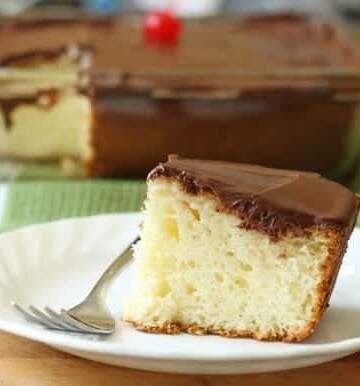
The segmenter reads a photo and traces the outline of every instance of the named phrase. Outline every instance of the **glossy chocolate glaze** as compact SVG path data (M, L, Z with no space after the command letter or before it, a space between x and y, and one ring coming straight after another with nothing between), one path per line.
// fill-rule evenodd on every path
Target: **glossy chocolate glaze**
M344 229L353 224L358 205L358 201L354 193L339 184L323 178L319 174L267 168L251 165L230 163L218 161L209 161L186 159L175 156L170 156L168 162L159 164L148 176L148 181L161 177L173 178L180 182L186 191L191 194L200 194L209 193L215 196L219 202L219 209L236 214L242 221L240 227L247 229L255 229L269 235L273 240L277 240L289 234L300 235L304 234L310 227L328 225L338 226Z
M163 89L179 94L191 90L203 92L209 97L209 91L228 89L240 91L258 89L280 89L284 88L321 90L340 80L350 87L359 86L357 69L359 68L360 58L357 47L346 39L332 26L321 21L299 16L283 15L284 16L247 19L226 17L202 21L187 22L178 45L170 48L159 48L145 43L142 37L140 20L135 17L127 16L114 20L87 21L83 19L63 20L9 20L0 31L0 60L5 64L9 57L16 57L30 51L46 51L72 44L91 46L94 51L94 62L95 74L106 74L106 77L96 77L99 87L141 91ZM356 71L354 76L344 76L343 70ZM331 80L324 76L327 70ZM105 79L105 84L100 83Z

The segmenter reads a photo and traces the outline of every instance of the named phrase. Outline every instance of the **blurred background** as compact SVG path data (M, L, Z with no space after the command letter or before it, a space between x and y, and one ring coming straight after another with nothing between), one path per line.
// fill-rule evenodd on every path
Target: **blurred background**
M274 167L315 171L348 186L355 191L360 192L360 0L34 0L0 0L0 81L4 81L0 91L0 231L28 224L68 217L110 212L135 211L141 207L145 192L145 178L150 169L173 152L189 157L251 163ZM146 15L167 9L176 20L162 19L156 32ZM174 33L181 23L179 40L163 47L151 45L148 40L169 38L168 32ZM91 71L82 68L77 60L88 45L92 48L93 57ZM90 161L88 150L76 143L91 138ZM75 81L68 86L70 70ZM70 92L73 103L66 102ZM88 74L87 82L79 75ZM69 51L60 51L69 44Z
M185 17L194 17L215 15L221 13L240 13L292 11L307 12L330 16L339 15L352 20L357 19L360 15L360 2L356 0L247 0L161 0L37 0L14 0L10 1L2 0L0 3L0 13L5 16L14 15L21 12L45 12L69 12L73 11L80 12L87 12L97 14L115 14L127 11L143 11L148 9L161 8L171 5L172 10Z

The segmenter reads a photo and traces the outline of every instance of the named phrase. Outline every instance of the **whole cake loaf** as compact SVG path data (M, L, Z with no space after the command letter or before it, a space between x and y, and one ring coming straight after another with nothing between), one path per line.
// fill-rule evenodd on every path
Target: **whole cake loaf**
M159 164L148 176L148 190L140 241L135 247L135 269L132 292L123 319L142 331L160 333L216 334L228 337L248 337L260 340L295 342L305 339L316 329L327 306L358 211L357 197L349 190L316 174L223 162L186 159L171 155L168 162Z
M253 17L225 17L185 21L178 44L166 48L148 44L143 38L141 20L133 14L117 18L36 18L26 17L0 21L0 66L4 69L15 69L21 60L26 62L26 70L43 67L42 62L52 62L54 72L61 72L63 61L57 64L53 53L70 46L92 49L92 77L95 94L92 107L93 120L86 134L90 152L84 163L87 175L96 176L144 176L155 163L170 153L178 153L187 156L259 164L272 167L289 168L330 173L338 175L350 174L357 163L357 155L348 148L359 136L359 127L355 125L360 86L360 57L358 47L338 26L311 16L291 14L278 14ZM67 153L60 149L31 152L23 150L20 131L14 127L11 131L0 128L4 148L0 148L0 157L37 157L57 159ZM79 114L65 113L61 117L71 117L71 123L66 118L62 124L68 126L68 136L57 135L51 124L44 119L41 136L33 135L26 140L32 148L39 142L57 141L59 147L64 148L71 132L73 136L82 136L84 126L79 117L84 109L79 109ZM84 159L82 151L74 145L70 152L80 160ZM27 125L22 115L17 114L16 124ZM7 109L0 100L0 108Z

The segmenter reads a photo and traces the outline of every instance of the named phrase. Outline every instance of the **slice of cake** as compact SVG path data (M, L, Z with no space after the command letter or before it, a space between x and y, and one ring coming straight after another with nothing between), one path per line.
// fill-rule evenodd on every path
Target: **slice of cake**
M84 161L90 157L90 132L93 120L92 95L92 89L90 75L90 53L74 46L70 46L59 50L27 52L22 56L10 58L0 69L0 157L14 159L47 160L51 159L56 160L69 158Z
M177 333L182 331L194 334L216 334L229 337L251 337L259 340L300 341L307 337L315 330L326 307L355 221L358 205L356 196L349 190L316 174L213 161L192 160L171 156L167 162L158 166L149 174L145 215L140 240L135 249L135 275L131 294L123 319L142 331L158 333Z

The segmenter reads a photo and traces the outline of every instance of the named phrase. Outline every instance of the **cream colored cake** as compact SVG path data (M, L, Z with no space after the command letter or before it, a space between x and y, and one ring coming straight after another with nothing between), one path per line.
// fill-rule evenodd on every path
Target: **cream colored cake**
M47 60L43 58L37 58L35 54L29 58L16 60L6 68L0 69L0 156L9 159L53 160L68 158L86 160L90 157L90 133L93 121L93 112L91 96L91 87L88 72L89 63L82 60L85 54L72 50L59 53Z
M241 165L203 161L186 160L175 157L157 167L149 176L145 215L140 240L135 249L135 272L132 291L123 319L143 331L161 333L176 333L183 331L200 335L210 333L233 337L250 337L261 340L301 341L314 331L327 304L354 220L357 207L355 195L339 185L312 174L284 171Z

